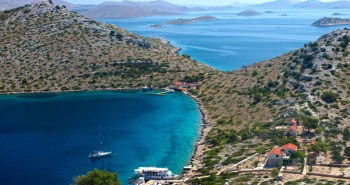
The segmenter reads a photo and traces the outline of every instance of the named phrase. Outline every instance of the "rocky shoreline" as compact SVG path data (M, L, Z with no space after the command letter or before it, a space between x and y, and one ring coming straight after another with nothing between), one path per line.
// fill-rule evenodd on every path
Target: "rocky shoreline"
M202 120L203 124L202 126L200 138L197 141L195 145L195 149L190 161L190 165L192 165L192 167L189 171L185 172L184 173L184 177L187 178L191 178L197 175L197 169L203 167L203 154L205 149L206 137L212 128L213 124L212 123L209 119L208 116L207 111L204 106L200 99L196 96L192 94L187 94L193 99L194 99L199 107L199 109L202 115Z

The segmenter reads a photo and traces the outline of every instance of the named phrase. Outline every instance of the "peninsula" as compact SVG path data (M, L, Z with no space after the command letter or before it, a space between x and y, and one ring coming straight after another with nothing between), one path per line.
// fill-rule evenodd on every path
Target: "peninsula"
M350 19L335 18L325 17L323 18L322 18L318 20L311 24L313 26L317 26L321 27L330 26L347 25L349 25L350 23Z

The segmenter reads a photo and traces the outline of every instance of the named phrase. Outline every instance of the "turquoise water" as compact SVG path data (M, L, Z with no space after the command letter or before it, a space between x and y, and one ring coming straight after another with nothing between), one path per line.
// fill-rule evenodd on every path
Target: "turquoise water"
M0 96L0 110L1 114L0 135L1 144L0 161L1 184L44 184L59 185L71 183L73 177L87 172L95 168L109 170L118 173L123 184L127 184L129 177L134 175L133 170L140 166L152 166L167 167L176 173L180 173L183 166L187 164L194 149L194 145L200 134L201 115L195 102L187 96L180 93L172 93L165 96L147 95L141 92L122 93L118 92L96 92L92 93L76 93L21 96L16 95ZM113 152L113 157L93 162L89 160L88 155L92 150L107 149L107 142ZM100 125L102 129L104 145L99 145Z
M279 56L287 52L298 49L302 47L309 42L313 42L321 36L334 30L343 28L347 26L323 27L316 27L310 26L313 22L325 16L332 17L334 12L345 14L335 16L342 18L349 18L348 9L327 9L323 10L315 9L276 9L273 13L256 16L236 16L235 14L243 10L238 9L233 11L219 12L197 12L184 15L139 18L117 19L104 19L99 21L115 24L138 34L149 37L161 37L166 39L176 46L182 48L181 54L188 54L193 58L201 62L209 65L217 69L227 71L235 70L253 63ZM216 17L220 20L214 21L200 21L194 24L176 25L168 25L163 28L148 28L148 25L157 24L161 24L168 21L180 18L193 18L204 15L211 15ZM272 9L254 9L259 12L264 12ZM280 16L285 13L287 16Z

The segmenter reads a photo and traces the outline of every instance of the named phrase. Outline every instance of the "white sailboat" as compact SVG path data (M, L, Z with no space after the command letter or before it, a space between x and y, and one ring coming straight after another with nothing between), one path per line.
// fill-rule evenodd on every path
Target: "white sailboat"
M108 150L110 151L106 151L100 150L98 151L92 151L89 155L88 157L92 160L96 160L101 158L110 157L112 156L112 151ZM103 145L102 136L102 130L100 125L100 144ZM109 144L108 147L109 149Z

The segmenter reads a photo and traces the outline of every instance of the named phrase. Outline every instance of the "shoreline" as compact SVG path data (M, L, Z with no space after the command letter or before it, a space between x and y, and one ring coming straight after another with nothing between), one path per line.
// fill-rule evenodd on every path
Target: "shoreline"
M201 100L196 96L190 93L187 94L197 103L197 104L202 115L202 122L203 122L199 139L196 141L194 151L190 159L190 164L188 165L193 165L191 169L187 171L183 171L183 179L185 180L189 178L193 178L197 173L196 171L200 168L203 167L203 155L206 141L205 140L207 135L210 131L212 129L213 125L209 119L208 116L207 111L204 106Z

